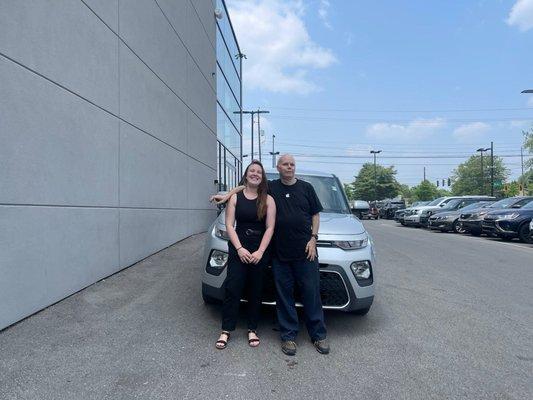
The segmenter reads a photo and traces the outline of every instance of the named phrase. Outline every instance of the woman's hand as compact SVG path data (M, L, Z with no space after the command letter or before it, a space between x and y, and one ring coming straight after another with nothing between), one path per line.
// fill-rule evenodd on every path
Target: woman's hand
M250 263L252 260L252 256L248 250L243 247L242 247L238 249L237 252L242 263Z
M260 261L263 256L264 252L260 250L257 250L251 254L251 263L256 264Z

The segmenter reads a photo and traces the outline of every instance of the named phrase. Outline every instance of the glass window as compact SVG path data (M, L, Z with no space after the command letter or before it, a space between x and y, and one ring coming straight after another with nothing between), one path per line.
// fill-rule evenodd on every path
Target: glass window
M219 67L217 67L217 99L233 122L237 130L240 130L240 113L241 109L238 102L233 93L229 87Z
M217 137L220 142L236 157L240 159L241 157L241 137L238 131L230 120L225 112L219 104L217 107Z
M238 100L240 97L240 78L238 72L237 72L240 66L240 61L236 60L237 69L229 53L228 52L220 33L220 32L217 28L217 62L224 74L229 84Z

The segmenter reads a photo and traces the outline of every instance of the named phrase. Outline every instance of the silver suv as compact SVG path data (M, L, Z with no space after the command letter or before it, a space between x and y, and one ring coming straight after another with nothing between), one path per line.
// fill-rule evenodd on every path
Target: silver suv
M300 172L296 177L312 184L324 209L320 214L319 239L317 243L320 269L320 290L323 307L327 309L335 309L352 312L363 315L369 311L373 301L375 289L374 275L375 265L375 257L373 241L360 221L352 215L341 183L335 175L316 172ZM217 303L223 299L228 255L228 237L225 228L224 213L221 213L210 227L206 243L202 282L202 295L205 303ZM270 265L265 272L263 304L274 305L276 297L272 271ZM278 174L270 171L266 174L269 179L278 179ZM301 307L297 288L295 294L297 306Z

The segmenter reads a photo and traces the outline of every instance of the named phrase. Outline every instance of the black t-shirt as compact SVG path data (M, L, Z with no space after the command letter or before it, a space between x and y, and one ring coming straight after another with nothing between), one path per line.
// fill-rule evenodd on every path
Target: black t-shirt
M312 185L307 182L298 179L294 185L286 185L282 183L280 179L269 181L269 193L273 198L277 208L274 239L275 245L275 253L278 258L283 261L301 260L306 257L305 247L311 237L312 231L312 216L323 210L323 208Z

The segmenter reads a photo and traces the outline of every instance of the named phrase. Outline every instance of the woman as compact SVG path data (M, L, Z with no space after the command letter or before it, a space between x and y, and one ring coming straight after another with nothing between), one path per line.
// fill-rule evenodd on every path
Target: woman
M273 198L267 194L268 189L266 176L262 164L254 159L246 169L241 184L245 185L244 190L232 196L228 202L225 213L226 230L230 239L226 284L222 315L222 332L216 343L216 349L225 349L229 339L231 331L235 330L242 291L246 288L248 293L248 308L247 312L248 326L248 342L251 347L258 347L259 339L256 332L260 311L261 302L263 270L268 262L267 250L274 231L276 207Z

